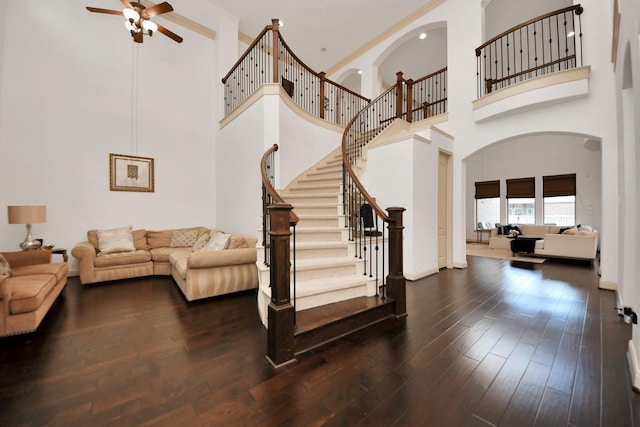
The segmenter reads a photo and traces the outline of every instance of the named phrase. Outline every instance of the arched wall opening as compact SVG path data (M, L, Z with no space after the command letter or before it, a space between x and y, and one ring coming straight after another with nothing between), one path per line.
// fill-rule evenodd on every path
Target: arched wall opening
M576 173L576 224L585 224L600 230L602 225L602 194L601 155L600 138L582 134L553 132L518 135L487 145L471 154L463 162L465 169L465 210L466 237L468 241L476 239L475 182L500 180L500 223L507 223L506 179L535 177L535 224L543 224L542 176Z
M378 74L380 82L380 93L396 82L396 73L402 70L405 78L415 80L447 66L447 29L446 22L442 21L423 25L401 35L382 52L374 62L374 66L378 67ZM423 33L425 37L420 38Z

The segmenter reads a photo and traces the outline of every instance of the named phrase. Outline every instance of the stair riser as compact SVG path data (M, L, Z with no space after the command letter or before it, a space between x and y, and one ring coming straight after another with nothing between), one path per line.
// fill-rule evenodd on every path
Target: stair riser
M306 269L303 270L299 268L296 273L296 281L301 282L307 280L314 280L326 278L330 278L342 276L352 275L356 274L356 265L351 265L349 266L341 266L324 268ZM366 292L366 290L362 293Z
M288 190L281 195L286 200L288 195L294 195L292 196L310 194L314 195L319 194L326 194L330 193L333 194L337 194L340 190L340 185L330 186L317 186L310 184L303 186L302 185L287 189Z
M311 259L315 259L327 257L344 257L348 256L348 252L347 247L342 248L335 248L301 249L297 249L295 256L297 260Z
M323 195L323 196L298 194L298 195L293 194L283 195L284 200L294 206L294 211L296 203L301 204L329 204L329 203L337 205L338 201L338 196L331 196Z
M340 224L337 216L334 218L300 218L298 223L298 227L338 227Z
M338 208L334 205L335 206L319 207L301 207L299 206L294 208L296 214L300 216L303 215L338 215Z
M328 232L302 232L299 228L296 233L296 238L298 242L303 242L320 241L324 242L329 241L339 241L341 238L341 232L338 228L336 231Z
M363 296L365 296L366 290L366 286L362 285L360 286L355 286L350 288L333 291L320 294L303 297L298 297L295 301L295 306L297 311L308 309L332 303L346 300Z
M332 182L333 181L341 183L343 178L343 175L341 171L319 171L315 172L308 173L306 178L300 180L297 182L318 181L326 182L328 181Z

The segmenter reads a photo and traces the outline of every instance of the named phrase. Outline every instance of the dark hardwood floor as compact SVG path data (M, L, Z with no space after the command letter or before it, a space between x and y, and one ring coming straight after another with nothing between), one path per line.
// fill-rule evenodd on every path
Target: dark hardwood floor
M334 426L627 426L640 425L640 396L632 391L625 357L631 329L620 319L615 309L615 293L598 289L595 266L565 262L527 264L470 256L468 270L443 270L437 275L407 284L407 322L389 330L364 331L301 357L296 364L275 374L265 359L267 335L258 318L254 291L187 304L171 277L156 277L83 287L72 277L62 300L57 302L36 333L0 339L0 426L36 425L93 426L97 425Z

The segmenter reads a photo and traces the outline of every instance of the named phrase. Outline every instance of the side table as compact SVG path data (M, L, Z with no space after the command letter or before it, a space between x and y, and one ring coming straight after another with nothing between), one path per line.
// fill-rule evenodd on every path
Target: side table
M68 262L68 260L67 249L63 248L55 248L55 247L51 249L51 253L54 254L62 255L63 260L64 262Z

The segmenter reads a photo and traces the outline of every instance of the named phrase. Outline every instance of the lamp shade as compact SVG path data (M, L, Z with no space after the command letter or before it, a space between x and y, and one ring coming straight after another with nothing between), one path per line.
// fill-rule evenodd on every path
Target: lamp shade
M46 222L46 206L8 206L8 220L9 224L27 224L42 223Z

